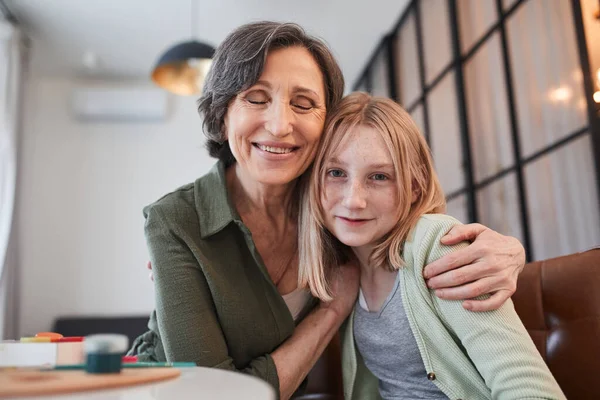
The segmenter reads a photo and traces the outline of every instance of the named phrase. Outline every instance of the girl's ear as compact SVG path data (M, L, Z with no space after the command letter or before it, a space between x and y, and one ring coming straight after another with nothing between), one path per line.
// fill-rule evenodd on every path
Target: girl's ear
M416 180L413 179L412 184L412 191L411 204L413 204L419 199L421 192L421 190L420 190Z

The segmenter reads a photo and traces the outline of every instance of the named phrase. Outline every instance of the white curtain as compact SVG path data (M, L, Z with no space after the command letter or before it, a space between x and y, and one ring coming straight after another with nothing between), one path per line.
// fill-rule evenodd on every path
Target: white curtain
M15 198L16 194L17 174L18 135L22 82L23 54L22 37L18 29L10 23L2 20L0 24L0 339L7 338L16 338L17 334L18 287L17 280L18 273L17 266L16 242L14 232Z

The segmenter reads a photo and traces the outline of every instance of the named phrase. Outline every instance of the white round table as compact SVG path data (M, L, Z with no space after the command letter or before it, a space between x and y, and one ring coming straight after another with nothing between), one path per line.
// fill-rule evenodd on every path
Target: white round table
M216 399L221 400L272 400L276 399L275 391L273 387L261 379L240 373L212 368L198 367L194 368L181 368L182 373L180 377L171 380L141 385L124 387L119 389L95 390L62 395L35 397L41 400L51 399L56 400L181 400L189 399L202 400Z

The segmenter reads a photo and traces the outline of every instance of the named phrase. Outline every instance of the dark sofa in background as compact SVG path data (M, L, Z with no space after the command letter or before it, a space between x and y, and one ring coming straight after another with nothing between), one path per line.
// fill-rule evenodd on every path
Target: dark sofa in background
M116 333L126 335L129 339L130 346L136 338L147 330L148 315L144 316L132 316L110 317L60 317L53 323L52 332L57 332L65 336L84 336L101 333Z

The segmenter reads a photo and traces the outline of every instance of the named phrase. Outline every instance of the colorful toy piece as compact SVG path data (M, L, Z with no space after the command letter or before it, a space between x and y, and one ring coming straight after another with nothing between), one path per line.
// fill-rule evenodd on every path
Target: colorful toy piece
M63 338L63 335L58 333L52 332L40 332L35 335L36 338L45 337L47 337L51 339L56 339Z
M122 363L122 354L128 349L128 336L117 334L100 334L87 336L84 341L84 351L86 355L86 371L93 374L118 373L121 371Z

